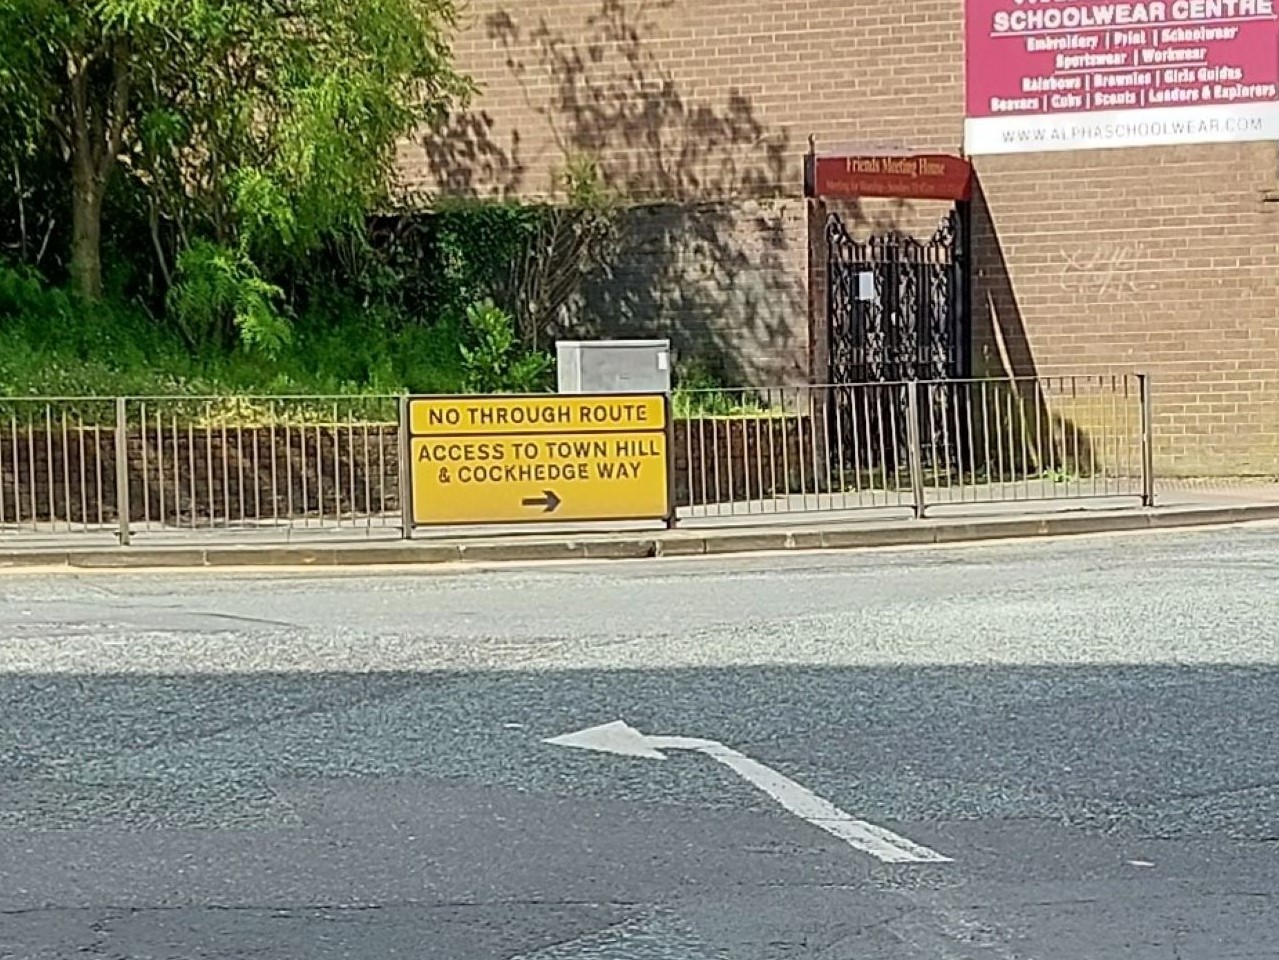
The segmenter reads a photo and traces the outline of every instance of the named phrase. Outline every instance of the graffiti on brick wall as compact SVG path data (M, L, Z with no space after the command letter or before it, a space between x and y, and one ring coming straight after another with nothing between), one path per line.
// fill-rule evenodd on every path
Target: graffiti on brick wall
M1102 242L1073 247L1063 246L1060 252L1062 266L1061 287L1066 291L1095 297L1136 292L1151 289L1155 283L1143 278L1143 267L1150 259L1140 242Z

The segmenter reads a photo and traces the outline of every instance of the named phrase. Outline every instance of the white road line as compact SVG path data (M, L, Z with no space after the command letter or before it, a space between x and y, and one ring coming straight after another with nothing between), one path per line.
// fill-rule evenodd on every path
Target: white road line
M666 759L663 750L689 750L708 756L723 764L766 793L791 813L834 836L860 851L887 863L951 863L951 858L869 822L853 817L800 784L757 761L716 741L672 736L648 736L619 720L611 723L548 739L548 744L651 759Z

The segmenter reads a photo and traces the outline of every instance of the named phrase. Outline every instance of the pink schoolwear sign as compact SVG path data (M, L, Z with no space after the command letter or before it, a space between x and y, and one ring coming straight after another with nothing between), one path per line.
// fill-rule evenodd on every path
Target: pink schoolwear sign
M1104 2L1100 0L966 0L966 100L965 151L971 155L1177 144L1279 139L1279 23L1274 0L1153 0L1149 2Z

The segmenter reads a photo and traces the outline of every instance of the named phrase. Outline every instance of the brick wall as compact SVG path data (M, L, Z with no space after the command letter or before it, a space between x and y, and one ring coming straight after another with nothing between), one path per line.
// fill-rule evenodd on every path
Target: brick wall
M722 201L684 214L664 208L637 231L661 234L667 253L641 242L623 258L589 320L634 331L678 329L688 343L724 346L744 379L823 374L820 338L821 264L808 262L810 215L800 200L802 156L810 133L824 146L881 144L953 152L962 149L962 0L909 0L893 6L835 8L798 0L662 0L641 4L617 0L471 0L457 46L460 63L484 88L470 112L454 118L444 136L405 145L401 161L407 184L473 194L546 195L565 158L584 151L598 158L609 181L637 200ZM1279 203L1262 200L1279 186L1279 153L1273 143L977 158L982 193L975 205L974 322L978 370L1019 374L1148 370L1156 380L1159 467L1163 472L1233 474L1279 471ZM861 229L884 225L929 233L937 220L929 204L859 204L848 213Z
M806 207L802 199L643 205L630 210L624 217L620 250L612 271L588 284L579 317L580 333L592 332L624 337L664 336L672 339L677 362L686 357L722 357L722 373L730 382L748 384L787 384L806 380L809 370L809 320L804 275L806 267Z
M611 180L634 196L678 199L797 194L801 185L800 159L810 132L823 140L907 141L922 148L956 150L962 135L962 29L959 0L925 0L862 10L815 6L807 0L469 0L455 48L460 67L476 79L483 91L470 112L454 119L444 136L404 147L405 179L414 184L444 183L454 190L490 193L546 194L565 156L583 150L600 157Z
M1167 474L1279 472L1279 204L1263 202L1262 194L1279 168L1274 145L1258 144L1101 151L1020 158L982 158L978 166L982 190L975 209L975 352L981 371L1056 374L1076 370L1146 370L1154 380L1158 469Z

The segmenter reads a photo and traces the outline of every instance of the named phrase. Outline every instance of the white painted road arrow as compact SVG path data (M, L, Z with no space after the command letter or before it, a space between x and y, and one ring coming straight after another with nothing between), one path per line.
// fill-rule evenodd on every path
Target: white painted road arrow
M768 794L790 812L842 840L858 850L889 863L933 863L952 862L950 858L878 826L851 816L806 788L760 763L715 741L683 737L647 735L621 721L610 723L547 739L549 744L621 755L659 760L667 759L662 750L691 750L713 758Z

